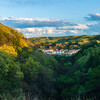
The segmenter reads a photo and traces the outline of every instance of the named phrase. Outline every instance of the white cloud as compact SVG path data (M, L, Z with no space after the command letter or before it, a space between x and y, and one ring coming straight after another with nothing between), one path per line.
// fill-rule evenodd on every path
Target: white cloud
M71 22L66 21L58 19L54 19L44 18L43 19L39 18L22 18L6 17L0 17L0 22L2 22L2 23L11 27L17 29L24 34L25 37L32 37L47 36L62 36L77 35L91 34L95 33L93 34L98 34L100 31L100 25L99 23L97 24L98 23L94 24L86 24L88 25L82 24L75 24ZM98 13L97 15L99 15Z
M86 25L82 24L76 24L78 25L69 26L71 25L60 27L58 28L60 29L88 29L90 28Z
M59 19L55 19L43 18L44 19L38 18L21 18L7 17L0 17L0 22L2 22L4 24L9 26L13 28L21 28L36 27L61 27L67 25L73 25L69 22L67 22Z
M22 22L27 21L36 21L34 20L41 21L59 21L59 19L51 20L47 18L41 18L43 19L39 18L20 18L8 17L0 17L0 20L5 21L5 20L9 20L22 21Z
M41 27L36 28L32 27L34 28L21 28L17 29L21 32L23 32L26 37L33 37L46 36L56 36L60 34L61 35L65 34L63 33L67 31L63 30L58 30L54 27L45 27L39 28Z
M71 26L59 27L61 28L57 27L40 27L26 28L18 28L19 31L23 33L25 33L23 34L27 37L32 37L47 36L61 36L76 35L81 35L83 33L83 29L87 29L85 30L90 29L86 26L84 24L82 28L82 25L77 26L79 25L75 26Z

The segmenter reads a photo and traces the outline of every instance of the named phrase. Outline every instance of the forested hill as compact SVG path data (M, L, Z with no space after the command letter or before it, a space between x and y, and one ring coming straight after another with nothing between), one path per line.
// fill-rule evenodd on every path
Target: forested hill
M75 49L79 48L83 45L87 43L89 43L93 41L95 41L99 43L100 43L100 35L84 35L82 36L74 36L60 37L38 37L30 38L29 40L33 43L34 43L37 48L42 48L57 49Z
M12 55L17 56L17 51L22 49L23 48L31 48L28 46L33 44L31 43L27 40L25 38L22 33L20 33L16 30L4 25L0 23L0 49L5 51Z

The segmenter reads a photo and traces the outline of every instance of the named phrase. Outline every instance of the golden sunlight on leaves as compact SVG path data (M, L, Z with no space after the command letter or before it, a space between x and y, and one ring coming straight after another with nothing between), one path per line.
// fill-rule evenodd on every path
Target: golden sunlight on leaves
M16 56L17 56L17 53L13 47L14 46L9 46L5 44L4 45L0 47L0 50L2 50L6 52L11 55Z

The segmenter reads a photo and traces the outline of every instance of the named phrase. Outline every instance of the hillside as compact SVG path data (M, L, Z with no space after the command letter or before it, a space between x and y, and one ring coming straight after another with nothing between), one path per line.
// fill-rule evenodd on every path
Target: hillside
M33 44L31 43L27 40L25 38L22 33L20 33L16 30L4 25L0 23L0 49L5 51L12 55L17 56L17 51L22 49L23 48L30 48L29 45Z
M27 40L25 38L22 34L15 30L7 26L0 24L0 100L23 100L25 97L25 100L35 100L33 99L42 100L100 100L100 43L96 43L100 40L100 35L94 36L80 36L58 37L53 37L45 38L47 37L41 38L35 38L30 40L34 43L45 43L41 45L45 45L47 40L47 44L51 43L52 47L53 42L57 43L55 44L68 42L69 46L66 45L66 47L70 47L70 43L74 42L72 43L85 42L81 45L76 45L82 48L81 49L81 50L75 54L71 56L67 57L63 56L56 56L54 57L45 55L36 49L33 49L29 47L33 45L33 44ZM27 52L27 50L29 51L31 52ZM37 47L39 46L38 44ZM15 56L10 56L13 55Z
M30 38L29 40L33 43L34 43L37 48L42 48L57 49L75 49L79 48L83 45L87 43L89 43L93 41L95 41L99 43L100 43L100 35L84 35L82 36L74 36L60 37L38 37Z

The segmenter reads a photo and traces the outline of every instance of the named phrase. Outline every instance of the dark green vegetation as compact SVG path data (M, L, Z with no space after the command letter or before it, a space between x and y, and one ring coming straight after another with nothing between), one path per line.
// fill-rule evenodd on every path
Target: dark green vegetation
M100 35L93 35L95 36L91 35L84 35L82 36L74 36L60 37L38 37L28 39L33 43L34 43L35 47L38 48L42 48L57 49L77 49L83 47L81 46L87 43L91 43L89 42L95 41L99 43L100 43Z
M16 57L13 57L2 51L0 51L0 96L1 100L4 100L4 98L7 98L7 100L12 100L12 98L16 98L18 100L22 100L22 97L25 95L27 99L27 100L31 100L27 97L35 98L33 97L38 96L41 98L46 98L53 97L54 97L55 93L54 86L54 77L53 77L55 72L54 72L57 68L57 62L53 57L49 57L42 54L38 51L33 51L29 53L28 53L25 51L21 51L17 54L20 54Z
M38 100L100 100L100 44L96 42L98 38L99 41L99 36L90 36L96 39L96 41L91 41L91 43L89 43L82 45L81 49L77 54L73 55L70 57L62 57L56 56L55 58L51 56L47 56L41 53L40 51L36 50L36 46L32 47L31 48L28 44L29 42L23 37L27 44L27 47L24 47L18 46L22 49L17 49L15 48L17 55L18 56L15 56L3 49L0 50L0 100L6 100L4 99L11 100L13 99L18 100L23 100L23 98L26 98L26 100L34 100L34 98L38 98ZM5 45L12 46L10 43L3 41ZM4 37L8 39L9 34L8 36ZM17 46L15 43L13 47ZM16 33L18 34L20 35L20 33ZM13 42L13 38L11 38L12 40ZM18 37L21 38L20 36ZM2 49L2 44L1 47Z
M76 54L70 57L58 57L54 58L51 56L47 56L43 54L37 50L34 50L28 53L27 51L23 50L18 52L18 56L16 57L11 56L8 54L2 51L0 51L0 96L1 100L5 100L3 99L6 98L9 100L12 100L12 98L16 98L18 100L22 100L24 94L27 99L28 100L32 100L32 98L37 97L41 100L90 100L99 100L100 98L100 45L96 43L90 43L92 44L85 45L82 50L81 50Z
M56 58L60 64L58 65L61 65L59 69L59 77L57 79L57 87L60 91L60 95L62 100L67 99L65 100L70 100L72 96L72 98L77 98L71 100L100 100L100 44L96 43L97 42L92 42L92 43L84 45L80 51L76 54L70 57L71 58L58 57ZM82 99L79 99L80 98Z

